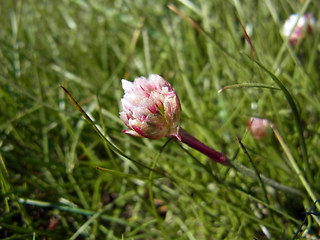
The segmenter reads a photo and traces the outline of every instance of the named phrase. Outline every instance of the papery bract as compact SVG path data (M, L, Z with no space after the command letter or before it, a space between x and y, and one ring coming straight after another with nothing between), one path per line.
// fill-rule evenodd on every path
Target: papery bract
M124 79L122 81L122 86L124 90L124 97L121 99L123 111L120 112L120 116L122 120L130 130L124 130L123 132L127 134L139 137L144 137L152 139L157 139L163 137L168 137L173 136L180 139L179 132L178 134L181 109L179 99L173 88L171 87L170 83L160 76L152 73L148 78L143 77L135 78L134 82L131 82Z

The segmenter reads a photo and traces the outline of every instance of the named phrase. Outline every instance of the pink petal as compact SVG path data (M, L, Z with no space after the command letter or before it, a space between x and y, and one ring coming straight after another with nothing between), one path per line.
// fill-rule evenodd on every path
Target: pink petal
M122 130L122 132L128 135L136 137L144 137L138 134L138 133L133 130Z
M124 79L121 80L122 84L122 88L123 88L125 92L131 92L133 88L133 83Z

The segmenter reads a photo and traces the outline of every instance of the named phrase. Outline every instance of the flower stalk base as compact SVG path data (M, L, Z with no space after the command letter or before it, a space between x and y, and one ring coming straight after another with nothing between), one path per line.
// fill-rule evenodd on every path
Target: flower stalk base
M221 164L228 166L230 165L228 161L226 156L222 153L216 151L206 145L198 140L183 129L181 128L179 128L179 135L181 139L181 143L182 142L186 144L190 147L200 152L208 157L212 160Z

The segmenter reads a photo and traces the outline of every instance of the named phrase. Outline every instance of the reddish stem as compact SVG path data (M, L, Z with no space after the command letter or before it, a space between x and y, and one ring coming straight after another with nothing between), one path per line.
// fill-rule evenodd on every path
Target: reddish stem
M221 164L228 166L230 165L228 161L226 156L222 153L216 151L206 145L201 142L184 130L185 129L180 128L179 130L179 134L181 138L181 142L182 142L186 144L190 147L202 153L207 156L212 160Z

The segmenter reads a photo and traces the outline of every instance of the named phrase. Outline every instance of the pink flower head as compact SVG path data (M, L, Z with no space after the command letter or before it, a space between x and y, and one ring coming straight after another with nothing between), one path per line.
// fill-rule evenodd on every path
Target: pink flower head
M294 47L300 39L305 37L305 33L311 34L313 30L313 28L315 24L315 20L312 14L313 13L305 13L304 15L299 18L299 14L292 14L285 22L283 26L283 32L284 36L289 37L289 41Z
M134 82L131 82L124 79L122 81L122 86L124 90L124 97L121 99L123 111L120 112L120 117L122 120L130 130L124 130L123 132L129 135L140 137L144 137L152 139L158 139L162 137L168 137L172 136L180 139L179 132L179 123L181 111L181 108L179 99L173 88L171 87L170 83L160 76L152 73L148 78L143 77L135 78Z
M269 126L270 123L269 120L260 118L253 117L250 119L250 123L248 120L247 124L249 128L249 131L251 131L255 139L259 139L266 136L266 130Z

